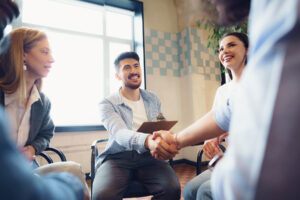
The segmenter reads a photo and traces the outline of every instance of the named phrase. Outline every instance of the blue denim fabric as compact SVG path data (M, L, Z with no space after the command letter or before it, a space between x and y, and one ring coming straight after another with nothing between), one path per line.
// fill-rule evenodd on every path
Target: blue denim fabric
M199 197L203 195L203 192L207 192L211 193L210 186L211 170L209 169L207 170L206 170L191 180L185 185L183 193L184 200L203 200L199 198Z
M102 162L106 155L113 154L121 152L126 151L136 150L139 154L147 151L144 145L146 139L149 134L138 132L132 130L133 116L132 110L124 104L120 91L118 91L100 102L100 119L102 123L108 132L110 137L105 149L104 152L99 155L97 159L97 167ZM151 92L141 89L140 88L140 93L143 100L147 115L148 121L154 121L161 112L161 105L159 100L157 96Z

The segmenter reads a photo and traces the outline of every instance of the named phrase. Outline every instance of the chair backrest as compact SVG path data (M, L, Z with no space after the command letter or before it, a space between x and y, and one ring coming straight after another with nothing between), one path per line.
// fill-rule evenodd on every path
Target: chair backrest
M92 190L92 186L95 175L95 170L96 160L98 155L99 150L104 149L106 144L108 141L108 139L106 138L104 139L95 140L92 144L91 147L92 152L91 150L91 170L90 174L91 182L91 188Z

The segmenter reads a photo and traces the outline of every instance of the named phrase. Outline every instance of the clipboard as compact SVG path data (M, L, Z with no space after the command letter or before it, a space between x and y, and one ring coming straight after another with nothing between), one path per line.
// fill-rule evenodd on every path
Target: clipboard
M179 121L155 121L151 122L145 122L138 128L137 132L150 133L151 135L154 131L165 130L169 130Z

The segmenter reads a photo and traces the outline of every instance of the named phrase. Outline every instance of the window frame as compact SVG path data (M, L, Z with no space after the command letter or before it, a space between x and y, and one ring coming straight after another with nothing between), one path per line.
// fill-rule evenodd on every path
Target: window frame
M133 44L129 44L133 47L133 51L137 52L140 57L140 63L143 64L143 70L144 74L143 79L143 86L146 90L146 75L145 58L144 35L144 25L143 2L135 0L76 0L79 1L104 6L108 6L117 8L124 9L134 12L133 21L133 30L134 28L133 37ZM81 125L79 126L55 126L55 132L72 132L93 131L106 130L103 125ZM108 48L109 42L117 42L123 40L112 38L107 40L103 40L103 49ZM21 20L16 20L12 25L15 27L27 26L27 23L22 23ZM15 0L21 8L23 0ZM50 27L46 27L47 29L52 30L58 31L58 29ZM108 87L102 87L105 89L104 94L108 93ZM40 25L33 25L38 28L46 28ZM104 62L104 66L109 66L109 64ZM108 73L106 68L104 68L104 73ZM63 32L68 32L67 30L63 30ZM107 35L106 38L110 38ZM69 31L72 32L74 31Z

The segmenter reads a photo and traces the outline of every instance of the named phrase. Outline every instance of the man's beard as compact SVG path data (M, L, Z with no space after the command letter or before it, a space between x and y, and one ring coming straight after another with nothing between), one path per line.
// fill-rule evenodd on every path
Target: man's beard
M141 79L140 81L137 85L135 84L130 84L129 82L125 82L125 87L132 89L134 89L134 90L139 88L141 84ZM133 76L138 76L140 79L140 75L135 73L133 73L129 75L128 77L129 81Z
M132 89L138 89L140 87L141 83L140 81L139 84L136 85L136 84L125 83L125 87Z

